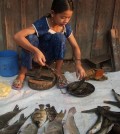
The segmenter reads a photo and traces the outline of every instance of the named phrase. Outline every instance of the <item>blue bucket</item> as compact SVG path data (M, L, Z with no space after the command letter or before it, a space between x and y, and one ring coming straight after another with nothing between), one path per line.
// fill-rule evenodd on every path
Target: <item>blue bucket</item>
M4 51L0 51L0 76L6 77L10 77L18 74L19 69L18 60L18 55L15 51L11 50L6 50Z

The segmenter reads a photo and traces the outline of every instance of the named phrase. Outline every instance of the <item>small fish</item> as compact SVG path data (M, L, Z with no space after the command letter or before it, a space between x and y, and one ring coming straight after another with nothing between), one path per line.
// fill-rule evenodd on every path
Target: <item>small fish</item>
M29 123L23 130L18 133L19 134L37 134L38 130L37 126L35 124L31 123Z
M8 126L8 121L11 119L20 112L24 109L26 108L20 109L19 109L18 105L16 105L13 110L13 111L8 112L2 115L0 115L0 129L4 128L4 127Z
M43 104L39 105L40 109L35 110L35 111L32 116L32 121L39 127L40 127L46 122L47 118L47 114Z
M76 111L75 107L73 107L69 109L67 117L65 122L63 126L64 130L64 134L80 134L80 133L77 127L75 122L74 115L76 112Z
M49 121L53 121L57 115L57 112L54 106L51 107L50 104L48 104L46 105L47 109L46 107L47 116Z
M18 132L20 128L28 118L29 116L27 118L23 116L25 115L23 114L22 113L19 119L20 120L14 123L14 124L9 126L5 128L0 131L0 134L17 134L17 132Z
M120 102L120 94L116 93L114 89L112 89L112 91L116 100L119 102Z
M56 117L53 121L49 122L48 123L46 127L45 125L45 129L44 132L45 130L44 134L64 134L63 129L62 119L64 118L66 112L65 110L63 114L62 110L60 113L58 113Z

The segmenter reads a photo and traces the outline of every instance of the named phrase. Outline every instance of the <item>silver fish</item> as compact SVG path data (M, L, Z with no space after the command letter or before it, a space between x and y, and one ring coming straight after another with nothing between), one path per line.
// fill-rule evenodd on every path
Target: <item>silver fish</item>
M35 111L32 116L32 121L39 127L40 127L45 123L47 119L47 115L46 111L44 107L45 106L41 104L40 106L39 104L40 109L35 110Z
M17 132L18 132L20 128L28 118L29 116L27 118L23 116L25 115L23 114L22 113L19 119L20 120L14 123L14 124L9 126L5 128L0 131L0 134L17 134Z
M0 129L1 129L8 126L8 121L11 119L20 112L24 109L26 108L20 109L19 109L18 105L16 105L13 110L13 111L8 112L2 115L0 115Z
M29 123L23 130L18 133L19 134L37 134L38 130L37 126L35 124L31 123Z
M95 122L93 126L92 124L92 126L87 132L87 134L93 134L100 130L103 119L103 116L99 114L96 116L98 116L96 122Z
M64 129L64 134L80 134L80 133L77 127L75 122L74 115L76 112L76 111L75 107L73 107L69 109L67 117L65 122L64 123L63 127Z
M65 110L63 114L62 110L61 112L57 114L56 118L52 121L51 122L49 121L47 125L46 127L45 125L45 130L44 134L64 134L63 129L62 119L64 118L66 112Z

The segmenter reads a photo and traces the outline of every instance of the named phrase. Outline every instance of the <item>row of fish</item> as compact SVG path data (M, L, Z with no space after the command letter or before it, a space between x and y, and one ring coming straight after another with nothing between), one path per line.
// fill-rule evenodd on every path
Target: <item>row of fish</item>
M115 130L115 134L120 134L120 112L112 111L110 111L110 107L108 106L98 106L98 107L93 109L82 111L82 113L95 113L97 115L97 119L90 129L87 132L87 134L109 134L107 133L111 134L111 130L114 129L118 128L117 129L117 133ZM112 89L113 95L114 93L115 98L117 101L118 102L106 101L103 102L114 105L118 107L120 107L120 96L119 94L115 92L116 91Z
M54 106L50 106L50 104L49 104L45 106L43 105L39 105L40 108L39 109L35 109L35 111L31 117L32 117L32 121L40 128L44 128L43 129L42 133L45 134L80 134L75 122L74 117L74 113L75 115L76 111L75 107L70 108L68 112L66 120L63 123L63 118L65 117L66 111L66 109L63 113L62 109L58 114Z
M35 109L35 110L32 114L27 117L24 117L24 114L21 114L19 120L12 124L13 125L8 125L9 121L15 116L23 110L26 108L20 110L17 104L13 110L2 115L0 115L0 134L75 134L80 134L80 133L77 127L74 119L74 115L76 112L76 111L75 107L70 108L67 114L66 120L63 121L64 116L65 118L66 110L63 113L62 109L58 114L54 106L50 106L50 104L47 104L46 106L42 104L40 104L38 109ZM26 125L23 129L20 129L21 127L30 116L32 120L30 123ZM41 129L42 127L42 133L41 132L39 133L39 129Z

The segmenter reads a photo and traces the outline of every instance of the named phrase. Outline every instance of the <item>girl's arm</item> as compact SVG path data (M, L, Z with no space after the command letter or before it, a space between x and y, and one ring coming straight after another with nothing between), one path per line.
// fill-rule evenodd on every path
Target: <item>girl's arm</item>
M35 33L35 29L33 27L29 27L29 28L24 29L20 31L14 35L14 39L16 43L17 44L23 48L33 53L34 55L34 60L39 64L44 66L45 64L46 59L45 58L42 52L36 47L31 44L26 38L26 36L31 35L29 34L34 34Z
M74 54L75 60L76 74L77 77L81 76L79 77L82 78L86 76L85 70L84 69L81 64L81 52L78 44L72 32L71 34L68 38L68 40L72 48Z

